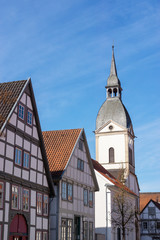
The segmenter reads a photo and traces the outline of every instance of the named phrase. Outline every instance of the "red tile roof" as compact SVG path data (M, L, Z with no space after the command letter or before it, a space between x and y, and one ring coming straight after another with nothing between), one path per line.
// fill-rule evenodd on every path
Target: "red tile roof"
M8 116L20 94L24 86L27 81L28 80L20 80L22 81L17 81L2 83L0 83L0 130L6 120Z
M128 192L136 196L137 196L136 194L127 187L124 185L117 179L111 174L98 162L92 159L92 162L95 170L99 172L100 174L111 182L116 186L119 188L123 189Z
M152 192L147 192L143 193L140 193L140 213L148 203L150 200L154 200L152 201L156 202L160 203L160 192L154 192L156 193Z
M48 131L43 131L43 137L47 156L50 170L53 176L53 178L57 178L61 176L66 167L76 143L82 130L83 129L72 129L68 130Z

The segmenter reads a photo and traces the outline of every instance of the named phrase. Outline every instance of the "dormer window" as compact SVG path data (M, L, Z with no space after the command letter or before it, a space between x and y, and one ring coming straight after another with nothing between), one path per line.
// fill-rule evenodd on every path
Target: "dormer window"
M110 148L109 149L109 163L114 163L114 148L112 147Z
M23 107L20 103L19 106L18 117L23 120L24 120L24 105Z

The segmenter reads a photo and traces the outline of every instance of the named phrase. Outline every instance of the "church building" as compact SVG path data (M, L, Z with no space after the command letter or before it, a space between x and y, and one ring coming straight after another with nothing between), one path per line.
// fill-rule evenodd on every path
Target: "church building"
M95 221L96 233L103 233L104 239L116 240L120 240L122 236L121 226L119 226L117 230L113 225L112 216L113 205L115 193L121 189L111 180L116 180L127 187L126 191L136 211L138 210L139 188L138 181L135 172L134 140L135 137L132 122L128 112L122 101L122 90L121 83L118 77L117 72L114 54L114 47L112 47L112 56L110 74L107 81L106 90L106 99L99 111L96 120L95 138L96 142L96 160L103 169L103 174L112 177L106 180L95 168L100 191L96 193L95 199L96 203ZM134 218L134 226L124 234L126 234L126 239L139 239L136 233L138 228L136 220ZM104 168L107 172L105 174Z

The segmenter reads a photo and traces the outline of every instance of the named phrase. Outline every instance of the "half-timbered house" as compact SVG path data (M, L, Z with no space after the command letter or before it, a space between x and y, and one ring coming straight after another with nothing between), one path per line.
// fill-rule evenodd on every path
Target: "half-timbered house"
M38 114L32 86L31 79L5 83L0 83L0 239L7 240L24 240L28 239L37 240L49 240L49 196L54 196L54 186L50 174L44 146Z
M98 186L89 151L85 134L83 129L74 129L70 130L64 130L43 132L45 146L50 169L53 179L56 197L51 201L50 222L50 229L51 239L62 240L94 240L95 210L95 193L98 189Z

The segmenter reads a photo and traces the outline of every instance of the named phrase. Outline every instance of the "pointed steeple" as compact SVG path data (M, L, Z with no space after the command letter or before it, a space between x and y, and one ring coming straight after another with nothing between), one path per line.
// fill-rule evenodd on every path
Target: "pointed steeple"
M107 94L107 98L111 98L116 97L121 98L121 90L122 92L120 80L118 79L116 65L114 53L114 44L112 47L112 58L111 63L110 74L107 81L107 87L106 85Z
M112 75L116 75L117 77L117 72L115 60L114 53L114 45L112 45L112 57L111 64L110 73L110 77Z

